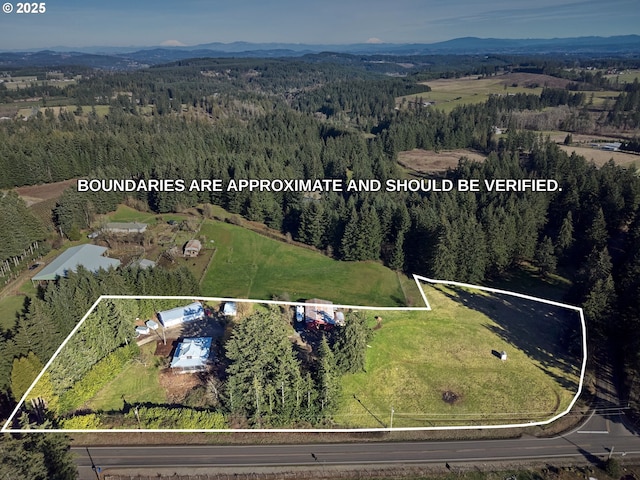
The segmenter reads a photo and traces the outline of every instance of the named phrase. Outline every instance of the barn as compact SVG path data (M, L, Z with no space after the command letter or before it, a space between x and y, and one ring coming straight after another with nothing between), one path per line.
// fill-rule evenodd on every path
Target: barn
M69 272L75 272L80 267L95 273L102 269L117 268L120 264L120 260L109 258L104 255L108 248L89 244L85 244L74 247L68 249L57 257L48 265L32 278L33 282L54 280L59 277L66 277Z

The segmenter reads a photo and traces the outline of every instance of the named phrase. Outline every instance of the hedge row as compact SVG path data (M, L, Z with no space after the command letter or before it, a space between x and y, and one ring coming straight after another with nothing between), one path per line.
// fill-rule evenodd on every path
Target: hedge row
M95 364L83 378L74 384L72 388L68 390L61 395L58 407L58 413L65 413L76 409L80 407L98 393L103 387L117 376L123 370L127 363L139 353L139 347L134 342L117 349Z

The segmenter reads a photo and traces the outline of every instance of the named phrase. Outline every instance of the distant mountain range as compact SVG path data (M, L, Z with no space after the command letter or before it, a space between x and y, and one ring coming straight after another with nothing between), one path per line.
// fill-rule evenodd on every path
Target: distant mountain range
M332 45L273 43L250 43L246 42L212 43L190 46L118 47L94 47L74 48L61 46L43 50L16 51L0 53L0 67L71 65L85 65L97 68L126 69L169 62L188 58L203 57L293 57L312 53L329 52L349 54L383 55L504 54L560 54L623 55L640 56L640 34L608 37L587 37L540 39L507 39L464 37L431 44L406 44L372 43Z

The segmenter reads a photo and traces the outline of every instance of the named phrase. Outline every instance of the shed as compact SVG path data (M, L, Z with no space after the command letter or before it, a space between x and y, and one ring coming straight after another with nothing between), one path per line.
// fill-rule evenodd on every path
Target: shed
M501 351L500 355L500 359L503 361L506 361L507 359L507 353L505 351Z
M145 322L145 326L152 330L157 330L159 326L158 323L153 320L150 319Z
M197 257L202 247L202 246L200 241L196 239L192 239L187 242L184 248L184 257Z
M103 256L108 248L89 244L85 244L74 247L68 249L57 257L48 265L32 278L33 281L47 281L54 280L58 277L65 277L68 273L77 271L78 267L82 267L90 271L95 273L101 269L117 268L120 264L119 260L110 258Z
M136 267L142 269L152 268L156 266L156 262L146 259L142 258L144 259L139 259L134 261L131 263L131 267Z
M237 314L237 304L234 302L225 302L222 310L223 314L227 316L236 316Z
M163 327L168 328L192 321L204 319L204 308L198 301L191 304L183 307L179 307L169 310L158 312L157 316Z
M136 336L143 335L148 335L150 332L150 328L147 326L136 326L135 330L136 334Z
M178 345L171 361L170 367L184 373L200 371L206 369L210 362L210 358L212 339L211 337L196 337L192 338L184 338Z

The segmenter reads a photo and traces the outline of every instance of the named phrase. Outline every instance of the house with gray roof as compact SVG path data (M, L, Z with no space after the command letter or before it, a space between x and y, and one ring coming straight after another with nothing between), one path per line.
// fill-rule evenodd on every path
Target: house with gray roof
M180 373L196 372L206 369L211 363L210 359L212 339L211 337L197 337L193 338L184 338L178 345L171 361L170 367Z

